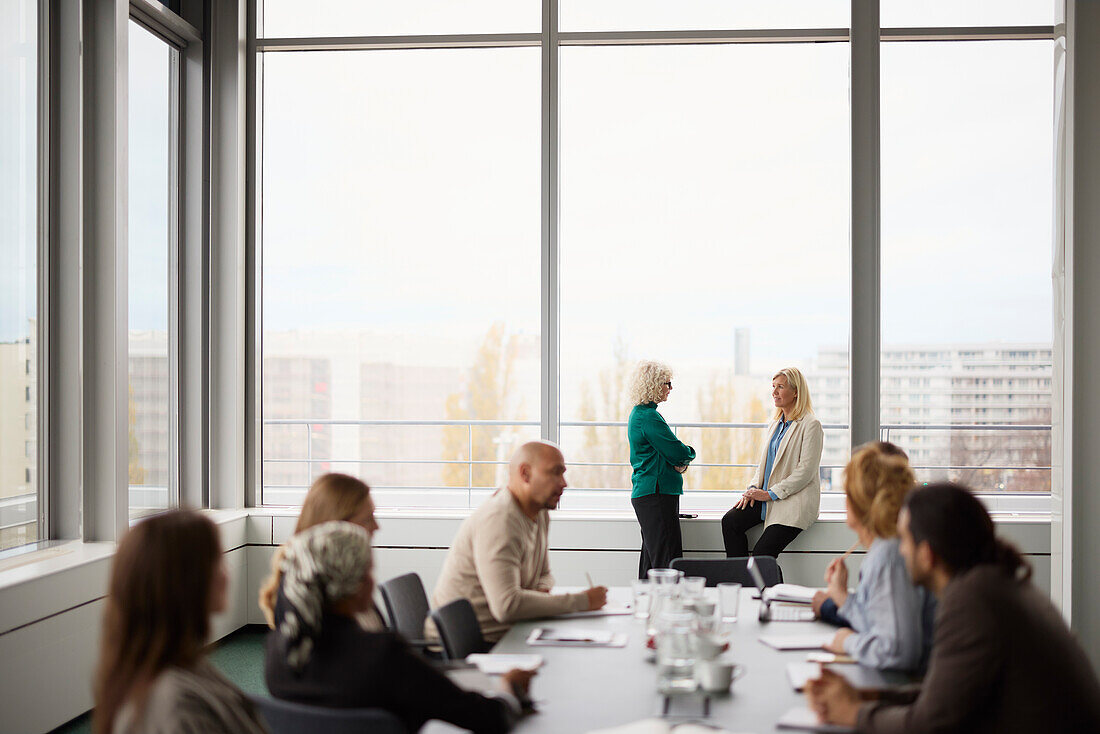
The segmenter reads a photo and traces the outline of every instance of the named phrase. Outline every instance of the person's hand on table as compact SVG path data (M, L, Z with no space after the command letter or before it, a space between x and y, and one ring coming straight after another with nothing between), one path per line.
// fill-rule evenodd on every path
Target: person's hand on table
M817 715L820 722L854 727L857 723L859 710L862 700L858 691L840 675L823 668L819 679L808 680L805 687L805 694L810 707Z
M826 650L841 655L847 654L843 642L855 632L849 628L843 628L838 630L833 639L823 647Z
M813 611L816 617L820 618L822 606L825 600L829 598L829 596L827 592L823 590L817 590L814 595L811 603Z
M600 609L606 604L607 598L607 587L601 586L596 586L585 590L588 600L588 610L591 611Z
M501 677L501 682L508 692L515 696L518 701L525 710L531 703L529 693L531 679L536 675L536 671L532 670L525 670L516 668L504 673Z

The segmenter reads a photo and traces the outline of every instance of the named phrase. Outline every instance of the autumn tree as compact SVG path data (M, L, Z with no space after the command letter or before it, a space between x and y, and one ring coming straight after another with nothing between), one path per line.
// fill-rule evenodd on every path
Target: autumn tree
M507 333L503 322L496 322L488 330L478 350L462 391L450 394L444 403L447 420L501 420L518 414L520 406L514 404L511 387L519 344L516 336ZM443 458L447 460L508 461L512 447L503 445L516 431L509 426L446 426L443 432ZM467 464L447 464L443 471L443 486L495 487L503 475L499 464L474 464L471 470Z
M129 394L128 400L128 485L143 485L145 481L145 470L141 465L139 453L140 449L136 431L136 406L133 393L133 387L131 383L128 390Z
M714 427L687 429L682 432L682 439L696 448L699 463L714 464L735 464L754 465L758 458L759 444L762 432L758 430ZM733 380L729 375L717 372L712 374L708 384L697 389L696 398L699 418L701 423L730 423L737 422L758 423L767 422L766 410L757 396L751 396L746 407L742 406ZM720 467L697 467L685 473L685 488L711 490L730 490L743 489L751 479L753 468L724 466Z
M606 426L588 425L583 428L583 443L576 459L577 463L605 464L600 466L576 466L570 469L570 482L577 487L614 488L630 487L630 466L607 466L606 464L629 464L629 446L625 426ZM613 363L611 367L601 370L596 379L598 389L595 394L590 382L586 380L581 383L578 416L582 422L625 421L630 412L629 395L630 380L633 364L624 341L619 337L613 347Z

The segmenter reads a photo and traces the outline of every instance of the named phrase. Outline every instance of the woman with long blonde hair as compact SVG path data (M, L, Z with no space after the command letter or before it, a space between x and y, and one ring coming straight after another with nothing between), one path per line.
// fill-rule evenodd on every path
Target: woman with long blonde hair
M777 557L798 535L817 519L820 501L820 461L823 444L823 428L813 413L808 383L799 369L792 367L779 370L772 379L772 396L776 411L767 432L768 437L750 485L721 521L726 557L744 557L749 555L746 531L762 523L764 528L752 551L752 555Z
M361 526L372 535L379 527L374 515L375 509L368 484L355 477L339 473L326 473L316 478L305 497L295 530L295 535L313 526L332 521L346 521ZM259 605L270 628L274 628L274 609L281 576L280 568L285 546L280 546L273 555L270 575L261 588L259 595ZM368 631L379 631L385 627L378 610L373 607L356 618L361 626Z

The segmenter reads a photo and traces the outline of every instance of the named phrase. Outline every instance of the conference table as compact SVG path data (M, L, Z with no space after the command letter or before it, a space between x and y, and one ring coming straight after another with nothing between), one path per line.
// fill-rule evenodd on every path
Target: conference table
M759 601L752 598L753 589L742 589L738 619L728 637L731 647L720 657L744 667L728 694L683 693L666 698L657 689L657 670L652 650L646 648L645 620L626 615L556 618L517 623L493 648L493 653L540 654L545 661L532 682L531 694L538 712L523 719L514 730L523 734L576 734L623 725L646 718L665 716L670 723L696 721L733 732L774 732L777 720L788 710L806 706L805 697L791 686L787 672L788 663L806 663L807 651L780 651L760 642L760 635L798 635L836 631L824 622L758 622ZM527 645L526 639L535 627L622 632L628 637L625 647L568 647ZM828 666L849 678L858 687L873 688L900 685L910 681L906 676L846 664ZM612 588L609 592L609 606L624 605L631 593L629 588ZM460 731L435 720L421 730L430 734ZM713 601L716 590L708 587L706 596Z

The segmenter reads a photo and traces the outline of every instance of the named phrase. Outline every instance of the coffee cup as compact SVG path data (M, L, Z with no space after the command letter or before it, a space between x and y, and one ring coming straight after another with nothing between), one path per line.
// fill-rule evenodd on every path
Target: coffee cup
M719 693L728 691L733 681L741 676L743 669L739 664L718 660L697 660L694 669L694 678L700 689L713 693Z

